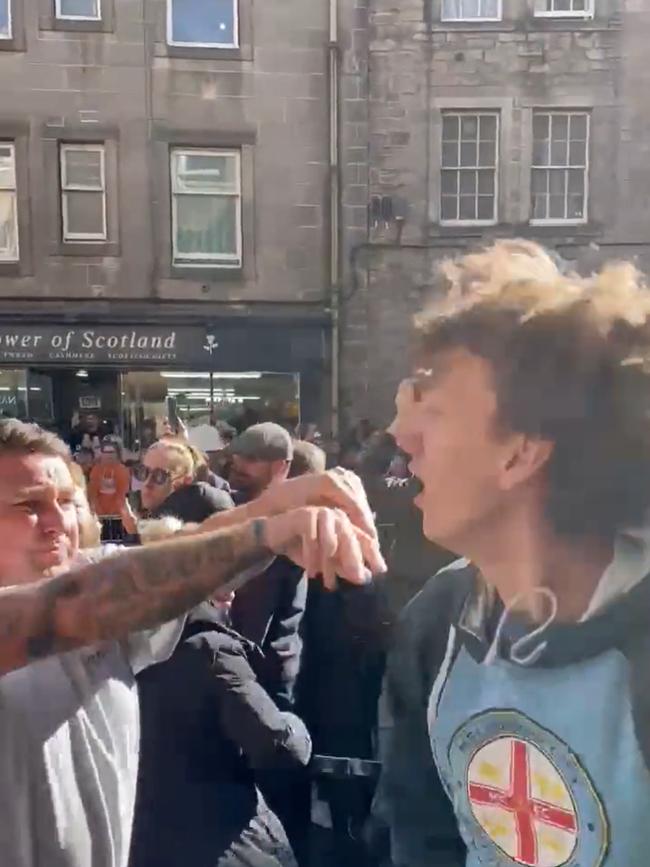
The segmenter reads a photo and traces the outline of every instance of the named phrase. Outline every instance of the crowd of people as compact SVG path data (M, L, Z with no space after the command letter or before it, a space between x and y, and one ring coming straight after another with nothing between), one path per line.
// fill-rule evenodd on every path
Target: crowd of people
M92 461L72 460L69 445L33 424L0 420L0 854L10 867L367 867L507 867L511 865L638 867L645 864L643 819L650 796L650 716L646 689L650 552L646 523L650 504L650 293L632 265L614 265L587 279L560 269L555 259L531 242L506 241L446 265L447 300L417 319L417 368L398 390L391 428L376 432L364 421L345 445L342 457L356 468L325 470L326 455L319 446L267 421L241 431L212 465L180 431L170 431L148 447L132 470L125 468L115 437L91 443Z

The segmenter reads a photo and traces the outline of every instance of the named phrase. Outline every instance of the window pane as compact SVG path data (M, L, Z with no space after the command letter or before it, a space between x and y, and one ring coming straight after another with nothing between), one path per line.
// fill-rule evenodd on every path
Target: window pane
M479 194L493 196L495 191L494 186L495 176L493 171L480 171L478 174L478 190Z
M462 4L461 0L443 0L443 8L442 15L443 19L454 19L462 17Z
M572 140L586 140L587 136L587 116L583 114L575 114L571 116L570 129L570 136Z
M480 139L483 141L496 141L497 131L497 120L496 116L490 115L485 115L480 118Z
M64 186L79 186L94 189L102 189L102 155L100 151L70 149L66 148L62 155L64 162Z
M566 140L562 141L554 141L551 142L551 165L558 166L563 166L567 164L568 157L567 152L567 144Z
M563 195L551 195L549 198L549 212L548 217L551 219L565 219L565 200Z
M458 144L454 142L455 143L443 143L442 150L442 165L445 167L453 167L458 165L459 158L458 149Z
M14 261L18 260L18 239L16 205L16 197L15 193L6 191L0 191L0 260L7 261Z
M561 115L553 115L551 118L551 137L553 141L566 141L568 138L568 122L569 120L568 115Z
M460 196L459 201L459 220L473 220L477 219L476 204L476 200L474 196Z
M0 189L15 189L15 168L13 147L0 145Z
M444 196L446 194L451 195L456 195L458 191L458 178L456 170L452 171L443 171L441 177L441 191Z
M559 195L564 196L565 190L565 184L566 180L564 171L549 171L549 192L553 195Z
M478 201L478 220L492 220L494 217L494 198L491 196L479 196Z
M537 170L533 169L531 177L531 187L533 194L544 194L547 192L548 174L546 170Z
M9 4L10 0L0 0L0 38L7 38L11 36L11 30L9 16Z
M67 192L64 197L66 205L67 220L66 225L66 237L89 235L104 237L105 233L104 218L104 199L101 193L78 191L80 192Z
M549 140L540 141L535 141L533 145L533 165L538 166L550 165L549 157L550 158Z
M239 193L239 161L236 155L232 154L177 153L175 159L176 191L209 191L227 193Z
M569 164L573 166L582 166L586 165L586 142L582 141L572 141L570 144L569 159Z
M548 197L544 194L533 194L533 212L532 216L534 220L539 220L546 219L548 215Z
M465 142L467 141L472 142L476 141L478 134L478 117L474 116L463 116L461 119L461 140Z
M81 18L99 19L101 16L100 4L101 0L58 0L58 13L60 17Z
M444 221L452 221L457 220L457 198L454 196L449 196L443 195L441 198L441 219Z
M177 43L233 46L237 44L235 8L235 0L169 0L171 15L171 41Z
M459 137L459 126L460 120L458 116L453 116L445 115L443 118L443 131L442 136L443 142L457 142Z
M537 113L533 117L533 136L535 141L542 140L547 140L549 137L549 129L550 119L549 115Z
M479 166L492 167L496 165L496 142L492 141L482 142L479 146Z
M482 0L482 13L483 17L497 18L499 14L499 0Z
M236 197L180 195L176 197L176 248L178 256L190 258L196 256L215 259L236 257L238 252L238 215L237 202Z
M568 200L568 211L567 215L568 219L576 220L584 218L584 195L569 195Z
M468 142L461 143L460 165L467 167L471 166L473 167L477 165L478 154L477 153L477 146L475 142L468 143Z
M476 187L477 181L475 171L464 171L460 173L460 193L475 196L477 191Z
M568 171L568 192L571 194L577 194L581 196L584 194L584 172L581 170Z

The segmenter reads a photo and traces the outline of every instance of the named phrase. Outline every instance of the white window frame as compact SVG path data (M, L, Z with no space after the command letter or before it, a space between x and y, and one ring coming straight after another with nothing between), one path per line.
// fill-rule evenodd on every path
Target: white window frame
M593 19L594 15L595 0L587 0L586 10L557 10L553 9L549 10L540 7L546 4L546 0L534 0L534 17L559 18L576 18L586 20ZM553 6L557 0L551 0Z
M586 117L586 126L587 134L585 152L585 166L573 166L569 164L562 166L538 166L531 158L530 221L530 225L534 226L583 225L588 223L589 196L590 188L590 148L591 126L591 115L589 111L577 109L547 109L541 108L533 110L532 117L533 123L536 116L540 115L553 116L567 116L582 115ZM575 170L582 169L584 173L584 201L583 216L579 218L536 218L532 217L533 211L532 175L535 170L562 170L567 171L571 169ZM565 189L565 212L568 193ZM531 139L534 146L534 132Z
M13 0L4 0L7 4L7 16L8 30L6 34L0 33L0 40L9 40L13 39L13 23L12 12Z
M440 187L439 201L440 213L440 226L490 226L498 224L499 208L500 141L501 131L501 116L499 111L485 110L462 110L446 109L442 111L441 136ZM460 118L464 116L473 116L479 118L483 116L496 117L496 137L494 179L494 202L493 217L487 220L479 219L468 220L464 219L451 220L442 218L442 174L446 171L453 171L455 167L448 167L443 164L442 157L442 138L444 126L444 117L456 116ZM478 171L482 168L469 166L465 167L458 166L456 170L458 175L458 190L457 197L460 197L460 171Z
M14 263L20 261L20 244L18 214L18 201L16 155L16 151L15 142L0 140L0 145L4 148L9 148L12 157L13 167L13 187L1 187L0 192L13 194L13 218L16 241L15 255L4 256L0 250L0 263Z
M60 164L61 203L62 225L62 237L64 242L106 242L108 238L107 217L106 160L106 149L104 144L75 144L70 142L60 145L59 159ZM102 201L103 231L99 233L87 232L70 232L68 228L67 192L74 192L101 193ZM70 151L79 151L96 152L100 154L101 188L90 187L67 183L66 174L66 161L65 154Z
M240 0L231 0L233 8L233 38L232 42L224 43L210 42L192 42L174 41L173 36L173 4L174 0L166 0L167 8L167 44L176 47L219 49L235 49L239 48L239 35L240 24L239 20L240 4Z
M77 21L102 21L102 0L97 0L98 14L93 16L64 14L62 11L62 0L55 0L55 17L60 20Z
M187 268L202 268L240 269L243 265L242 190L242 154L240 149L234 148L199 148L175 147L170 150L170 169L172 212L172 263L174 267ZM224 256L217 259L210 254L200 253L194 254L190 257L186 254L179 254L177 247L177 197L184 195L202 195L224 197L236 197L236 218L237 222L236 243L236 254L229 256ZM177 155L211 156L216 155L235 156L237 164L237 175L239 179L239 190L237 194L198 190L184 191L177 191L176 186L175 159Z
M441 0L441 21L446 23L451 22L494 22L502 20L502 0L498 0L498 11L496 17L488 16L452 17L445 15L445 0Z

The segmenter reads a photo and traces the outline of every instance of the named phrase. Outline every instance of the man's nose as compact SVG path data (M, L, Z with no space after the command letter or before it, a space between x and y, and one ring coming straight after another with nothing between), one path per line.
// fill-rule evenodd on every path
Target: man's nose
M58 503L53 503L48 505L41 510L39 522L44 533L55 535L59 535L64 530L65 524L64 512Z

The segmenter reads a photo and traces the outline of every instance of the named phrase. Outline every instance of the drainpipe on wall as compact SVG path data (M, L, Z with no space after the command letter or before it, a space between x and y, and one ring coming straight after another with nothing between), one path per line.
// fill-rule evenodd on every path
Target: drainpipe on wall
M331 436L337 440L340 430L339 394L340 390L340 295L341 273L340 236L340 176L339 153L339 67L340 57L338 37L338 0L329 0L329 34L328 57L329 87L329 158L330 192L330 300L332 361L331 366Z

